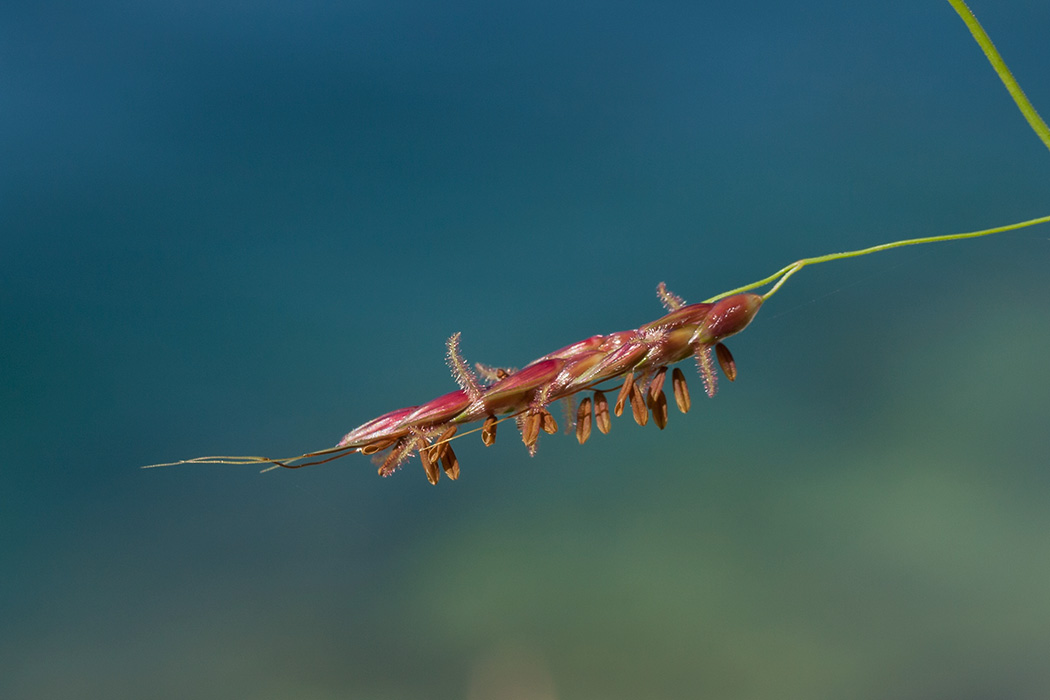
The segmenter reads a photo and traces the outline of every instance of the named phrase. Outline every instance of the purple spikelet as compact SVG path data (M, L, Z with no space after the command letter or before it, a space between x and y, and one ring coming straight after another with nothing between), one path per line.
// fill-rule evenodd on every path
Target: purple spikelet
M457 383L466 393L472 402L480 402L482 398L482 390L475 375L461 354L459 348L460 333L456 332L447 340L447 362Z

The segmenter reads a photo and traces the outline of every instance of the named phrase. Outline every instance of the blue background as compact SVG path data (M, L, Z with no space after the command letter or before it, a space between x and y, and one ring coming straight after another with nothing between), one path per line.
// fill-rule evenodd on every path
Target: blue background
M581 448L571 436L544 437L532 460L507 425L492 449L471 436L457 443L463 477L430 487L416 461L387 481L361 456L309 469L259 474L255 467L187 466L140 471L140 465L210 454L287 456L331 445L357 423L454 388L443 361L444 338L460 330L467 360L516 366L584 336L635 327L663 313L653 292L659 280L692 302L762 277L795 259L903 238L973 230L1050 214L1050 160L948 3L312 2L44 3L5 3L0 16L0 696L7 698L1045 698L1050 692L1050 507L1048 230L1043 228L817 266L797 274L732 343L741 376L709 402L693 380L694 409L661 432L623 418ZM1050 113L1050 4L980 0L975 9L1034 103Z

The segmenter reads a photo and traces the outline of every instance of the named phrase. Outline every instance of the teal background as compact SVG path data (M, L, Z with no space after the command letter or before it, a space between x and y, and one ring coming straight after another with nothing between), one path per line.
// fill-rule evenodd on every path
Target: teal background
M260 474L255 467L187 466L140 471L140 465L210 454L292 455L334 444L345 431L379 414L453 389L443 358L445 337L460 330L467 360L516 366L585 336L635 327L660 315L658 281L692 302L759 278L798 258L910 237L973 230L1050 214L1050 155L1032 133L948 3L313 2L57 3L4 3L0 23L0 698L545 698L1044 698L1050 695L1049 236L1047 227L814 267L795 276L731 345L741 376L709 402L693 379L694 409L661 432L623 418L581 448L571 436L543 437L532 460L507 425L492 449L471 436L456 443L463 477L431 488L416 461L386 481L363 456L308 469ZM1050 113L1050 4L980 0L973 6L1036 106Z

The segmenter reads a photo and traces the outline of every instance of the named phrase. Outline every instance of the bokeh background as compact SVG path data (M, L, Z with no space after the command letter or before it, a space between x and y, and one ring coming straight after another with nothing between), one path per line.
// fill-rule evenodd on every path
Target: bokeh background
M508 428L492 449L469 437L457 444L463 477L431 488L416 461L387 481L361 456L309 469L259 474L255 467L195 466L140 470L140 465L210 454L292 455L330 445L355 424L454 388L443 361L445 337L460 330L468 360L514 366L582 337L634 327L663 313L653 291L659 280L692 302L759 278L798 258L908 237L972 230L1050 214L1050 159L947 2L311 2L44 2L4 2L0 15L0 698L616 699L651 698L1044 698L1050 695L1050 368L1050 235L1046 227L810 268L795 277L732 344L741 376L708 402L694 380L694 409L661 432L623 418L581 448L571 436L544 437L533 460ZM973 6L1035 104L1050 113L1050 5L1040 0L976 1Z

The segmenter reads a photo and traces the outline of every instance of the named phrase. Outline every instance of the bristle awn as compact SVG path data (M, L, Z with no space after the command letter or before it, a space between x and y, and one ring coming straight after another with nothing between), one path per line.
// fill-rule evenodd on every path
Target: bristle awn
M474 403L482 400L482 390L475 375L464 359L459 349L459 342L461 334L457 331L447 340L447 362L451 370L453 377Z
M718 362L726 377L730 381L735 381L737 373L735 362L733 357L728 348L720 342L716 344L715 349Z
M595 421L598 430L604 434L608 434L611 428L611 421L607 399L602 391L594 391Z
M590 436L592 423L592 401L590 397L585 397L581 400L576 417L576 436L580 445L584 444Z
M717 376L715 373L712 358L711 346L703 345L695 347L694 356L697 363L698 369L703 381L706 394L710 397L714 397L717 391Z
M576 417L574 409L575 402L575 398L570 395L559 401L562 410L562 414L565 426L565 434L570 434L574 432L576 424Z
M380 476L386 477L394 473L411 454L414 450L416 445L416 440L415 436L400 438L394 445L390 453L383 462L378 471Z
M670 312L678 309L685 305L685 301L667 289L664 282L659 282L657 289L658 297L666 310Z

